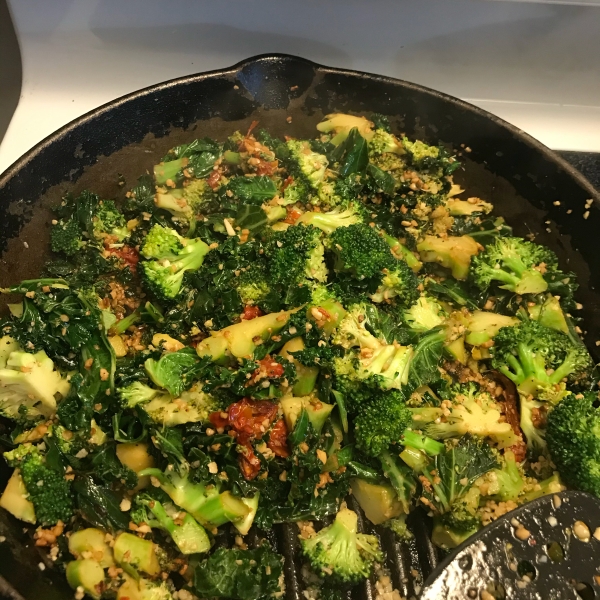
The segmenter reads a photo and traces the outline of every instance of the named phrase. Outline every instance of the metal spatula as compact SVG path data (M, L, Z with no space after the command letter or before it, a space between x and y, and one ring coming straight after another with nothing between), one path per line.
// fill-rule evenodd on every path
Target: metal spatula
M583 492L569 491L554 495L545 496L524 505L502 517L458 547L433 571L425 583L420 600L518 600L522 599L557 600L592 600L600 597L600 500Z

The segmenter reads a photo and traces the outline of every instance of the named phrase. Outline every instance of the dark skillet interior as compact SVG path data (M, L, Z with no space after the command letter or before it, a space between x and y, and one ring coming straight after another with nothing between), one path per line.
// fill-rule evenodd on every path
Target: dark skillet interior
M336 111L363 113L379 112L389 116L395 131L433 143L444 142L460 154L465 168L454 177L473 196L479 196L493 203L519 236L534 233L537 241L554 249L563 265L577 273L581 287L578 299L581 303L588 344L598 360L595 340L600 339L600 254L596 251L600 228L597 192L580 174L541 144L496 117L456 99L410 83L372 75L323 67L299 58L281 55L252 58L229 69L180 79L129 95L86 115L42 142L0 177L0 286L36 276L48 252L49 208L58 203L65 192L88 188L105 197L121 197L140 175L157 163L170 147L205 135L222 140L233 130L248 128L253 120L277 135L312 137L323 115ZM27 536L17 522L1 513L0 532L8 541L0 546L0 574L28 600L73 597L62 578L36 567L42 559L34 548L26 547ZM596 200L589 210L589 218L583 219L587 199ZM6 481L7 467L0 464L0 485ZM426 578L427 568L420 559L414 564Z

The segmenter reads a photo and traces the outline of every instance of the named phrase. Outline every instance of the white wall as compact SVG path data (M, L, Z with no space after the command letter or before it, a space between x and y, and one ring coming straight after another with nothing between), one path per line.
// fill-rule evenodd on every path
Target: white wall
M22 99L0 149L0 172L39 140L77 116L120 95L157 82L187 74L228 66L251 55L269 52L284 52L301 55L325 64L380 73L413 81L462 97L509 120L555 149L600 150L600 7L469 0L9 0L21 42L24 68Z

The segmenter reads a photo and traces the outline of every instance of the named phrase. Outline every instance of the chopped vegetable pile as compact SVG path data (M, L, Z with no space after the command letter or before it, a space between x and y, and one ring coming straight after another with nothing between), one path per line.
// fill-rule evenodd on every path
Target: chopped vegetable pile
M383 561L379 527L391 528L399 538L411 537L405 516L422 506L433 519L433 543L450 550L485 525L527 501L571 486L600 495L600 433L595 366L574 325L576 281L548 248L515 236L487 200L469 196L452 181L460 162L445 148L393 135L386 117L333 114L320 123L316 140L278 139L263 130L236 132L223 143L205 138L174 148L122 198L104 199L89 191L66 196L56 211L51 234L52 255L40 279L24 281L2 291L22 298L0 322L0 415L8 424L4 457L14 471L0 499L0 506L32 526L33 538L65 574L77 597L158 600L202 598L257 599L284 597L283 561L267 534L277 523L297 522L300 545L315 597L331 598L369 578ZM366 517L366 530L357 515L358 505Z

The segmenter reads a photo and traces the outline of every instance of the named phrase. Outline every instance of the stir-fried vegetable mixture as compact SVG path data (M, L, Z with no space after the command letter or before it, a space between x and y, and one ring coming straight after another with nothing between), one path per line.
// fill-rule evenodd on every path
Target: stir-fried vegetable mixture
M423 506L433 519L433 542L450 550L489 522L530 499L572 486L600 495L600 432L593 361L573 326L575 279L548 248L515 236L487 200L468 196L451 179L460 162L444 148L393 135L386 118L333 114L319 124L316 140L278 139L261 129L234 133L223 143L201 138L174 148L120 200L103 199L91 192L66 197L57 208L51 236L52 255L40 279L20 282L3 291L21 297L0 325L0 414L12 424L4 457L14 471L0 500L1 507L33 526L35 540L65 573L77 597L155 600L202 598L259 599L283 596L282 559L265 535L275 524L296 522L304 559L326 598L369 577L383 558L375 526L389 527L400 537L410 536L404 519L415 507ZM358 526L356 502L367 517L367 530Z

